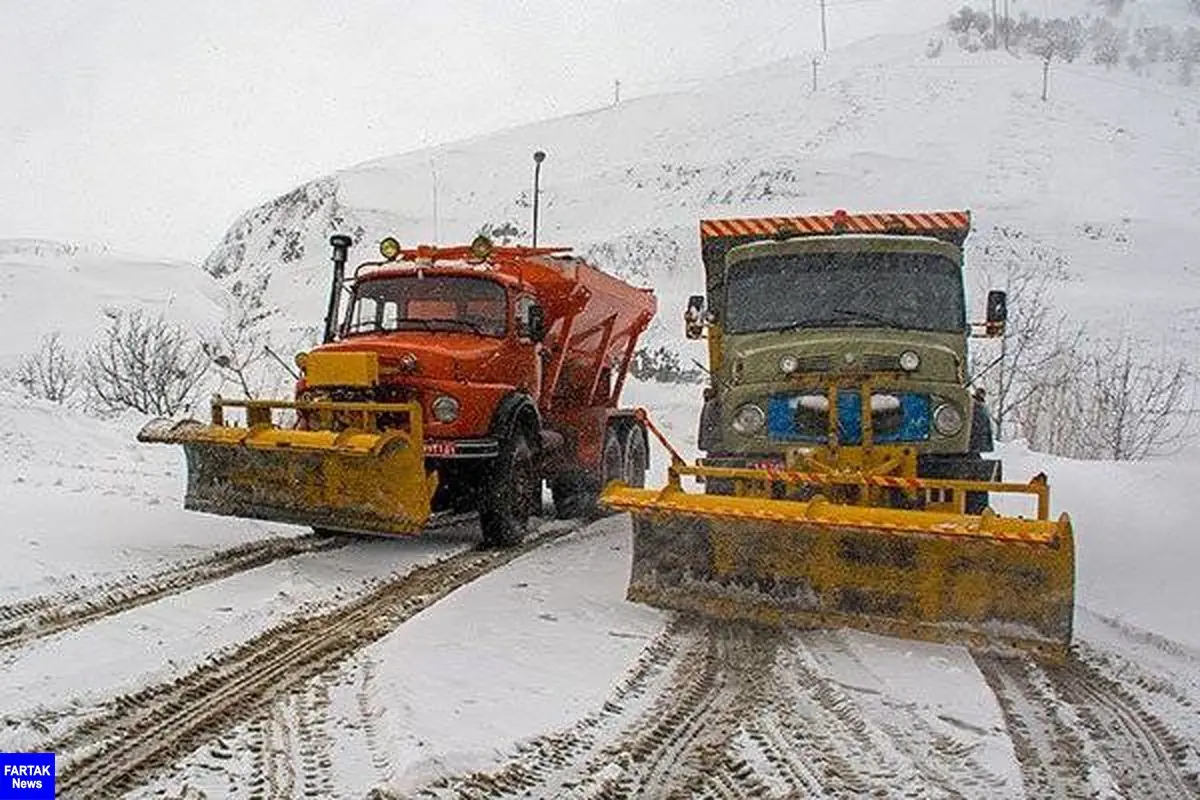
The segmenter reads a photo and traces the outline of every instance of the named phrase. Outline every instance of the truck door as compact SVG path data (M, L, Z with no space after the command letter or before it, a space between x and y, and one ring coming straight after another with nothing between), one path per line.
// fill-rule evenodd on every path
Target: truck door
M545 364L543 360L544 347L536 329L538 325L535 319L536 314L533 310L537 303L536 298L530 295L520 295L516 301L514 309L514 320L517 337L519 355L517 367L519 374L514 376L514 383L527 391L539 405Z

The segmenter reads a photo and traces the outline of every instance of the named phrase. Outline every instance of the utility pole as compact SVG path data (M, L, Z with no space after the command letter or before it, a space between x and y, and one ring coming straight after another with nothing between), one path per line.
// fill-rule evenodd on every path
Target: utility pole
M819 60L814 56L812 60L812 92L817 92L818 88L818 70Z
M431 149L429 157L429 165L431 174L432 192L432 205L434 228L434 242L435 246L440 240L440 224L438 206L438 177L433 152Z
M821 24L822 46L822 51L827 53L828 49L826 19L826 0L820 0Z
M537 151L532 155L535 163L534 182L533 209L532 240L532 246L537 247L538 222L540 167L546 156L543 151Z
M1009 9L1009 0L1004 0L1003 14L1004 24L1004 47L1007 52L1009 49L1009 38L1011 25Z
M620 79L614 79L614 99L613 104L614 106L619 105L620 101L620 89L621 83Z
M1047 101L1048 93L1048 75L1050 66L1051 58L1048 56L1043 59L1043 83L1041 99L1043 102Z
M998 17L997 0L991 0L992 22L992 49L996 49L998 46Z

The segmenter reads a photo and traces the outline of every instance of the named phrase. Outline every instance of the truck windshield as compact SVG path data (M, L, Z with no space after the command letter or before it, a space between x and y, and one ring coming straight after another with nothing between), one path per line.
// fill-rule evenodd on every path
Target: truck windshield
M502 286L489 279L455 276L419 275L367 279L355 286L352 300L343 330L343 335L405 330L462 330L488 336L503 337L507 329L507 310L506 293Z
M734 263L728 270L725 330L733 334L812 327L879 327L958 332L966 329L962 279L959 267L952 260L933 254L884 252L880 253L842 252L766 256Z

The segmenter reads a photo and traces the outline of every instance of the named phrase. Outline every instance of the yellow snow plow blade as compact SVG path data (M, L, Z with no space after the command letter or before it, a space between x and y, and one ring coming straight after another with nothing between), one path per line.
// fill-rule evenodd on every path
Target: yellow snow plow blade
M894 478L689 466L677 460L669 469L668 485L660 490L635 489L615 481L607 486L600 500L611 508L632 512L634 530L632 571L627 595L630 600L722 618L804 627L850 627L905 638L956 643L1003 653L1026 653L1053 661L1065 659L1072 632L1074 561L1072 528L1067 515L1048 520L1049 488L1041 478L1027 484L905 478L908 490L1015 492L1037 496L1038 518L1001 517L986 509L981 516L942 510L918 510L832 502L819 492L836 497L837 484L897 483ZM820 486L809 499L688 493L681 486L681 475L742 481L744 486Z
M279 401L229 401L215 398L212 422L155 420L147 424L138 435L139 441L183 444L189 473L184 508L222 515L260 519L336 530L390 534L419 533L428 519L437 477L425 472L420 410L415 404L343 403L298 403ZM338 419L341 430L302 430L277 426L271 419L273 411L290 409L327 423ZM224 408L245 408L247 426L239 427L225 423ZM383 431L377 430L378 415L387 413L393 424L397 419L407 423Z

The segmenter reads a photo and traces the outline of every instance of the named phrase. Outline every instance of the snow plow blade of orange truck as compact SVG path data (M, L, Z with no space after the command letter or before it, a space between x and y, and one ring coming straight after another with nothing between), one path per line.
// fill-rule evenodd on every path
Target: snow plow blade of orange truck
M676 456L664 489L636 489L614 481L607 486L601 501L612 509L632 512L634 531L629 599L660 607L724 618L802 627L848 627L905 638L964 644L975 649L1060 661L1066 657L1072 631L1074 564L1072 525L1066 514L1050 520L1048 486L1040 477L1028 484L902 479L906 490L1014 492L1037 496L1038 518L964 514L961 510L919 510L829 501L839 486L896 487L901 480L849 472L816 474L789 471L718 468L686 465ZM763 486L762 494L724 495L687 493L681 486L686 475L740 481L744 487ZM809 487L811 496L802 500L777 496L786 488Z
M421 531L429 517L436 476L425 472L420 410L415 404L349 403L300 403L281 401L228 401L214 398L211 422L154 420L139 432L138 441L182 444L186 454L188 474L185 509L310 526L320 529L387 534L414 534ZM289 410L324 418L321 431L279 427L272 419L272 412ZM406 417L408 424L378 432L373 420L385 412L393 420ZM232 407L245 408L246 426L226 423L224 409ZM330 420L337 417L340 430L328 429Z

